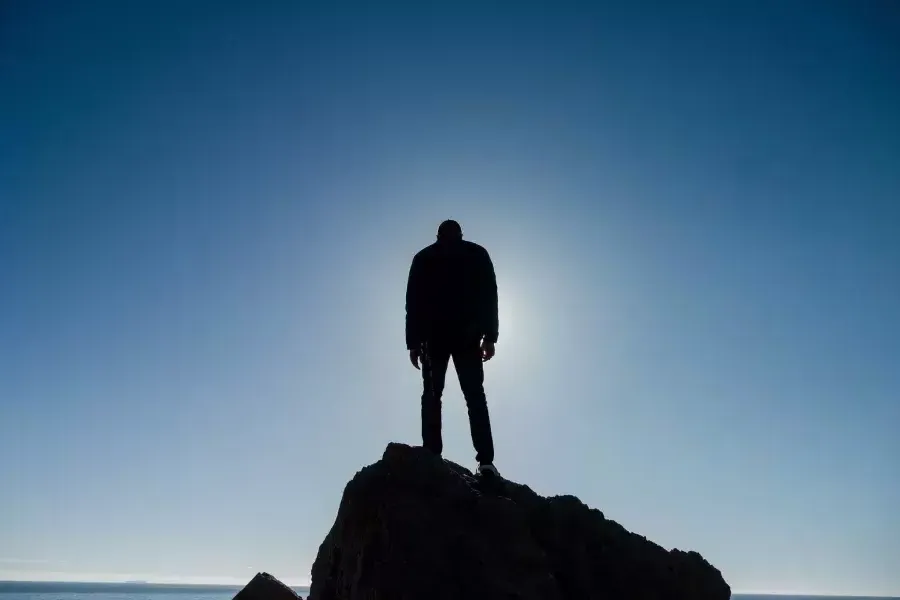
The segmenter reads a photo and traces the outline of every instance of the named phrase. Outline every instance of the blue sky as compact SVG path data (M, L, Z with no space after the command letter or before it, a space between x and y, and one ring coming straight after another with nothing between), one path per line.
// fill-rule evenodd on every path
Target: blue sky
M697 549L721 569L735 590L900 594L900 309L900 12L894 2L712 2L564 5L463 3L327 7L325 2L4 2L0 17L0 578L245 580L258 569L301 583L334 517L345 481L393 440L419 443L419 374L408 364L403 338L403 298L409 261L448 217L493 254L500 289L500 343L486 375L500 470L544 494L571 493L664 546ZM452 377L445 398L445 455L469 466L474 463L464 404Z

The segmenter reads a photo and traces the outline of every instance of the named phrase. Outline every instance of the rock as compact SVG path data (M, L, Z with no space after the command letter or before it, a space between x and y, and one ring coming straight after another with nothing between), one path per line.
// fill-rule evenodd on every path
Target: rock
M263 572L257 574L246 586L237 593L233 600L302 600L302 598L289 587L268 573Z
M485 599L558 600L600 598L607 600L729 600L732 592L719 571L696 552L669 551L626 529L572 496L540 497L526 486L502 479L483 480L459 465L437 457L422 449L394 443L388 445L381 460L362 469L346 486L334 524L319 549L311 574L310 600L470 600Z

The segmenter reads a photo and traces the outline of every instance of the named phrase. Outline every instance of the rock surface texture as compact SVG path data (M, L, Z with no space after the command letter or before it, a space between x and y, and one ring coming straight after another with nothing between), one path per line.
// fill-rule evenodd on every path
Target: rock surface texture
M628 600L729 600L731 592L721 573L696 552L669 551L626 529L572 496L541 497L526 486L505 480L476 478L468 470L419 448L391 443L379 461L362 469L346 486L335 523L321 545L311 573L310 600L476 600L480 599L559 600L580 599Z

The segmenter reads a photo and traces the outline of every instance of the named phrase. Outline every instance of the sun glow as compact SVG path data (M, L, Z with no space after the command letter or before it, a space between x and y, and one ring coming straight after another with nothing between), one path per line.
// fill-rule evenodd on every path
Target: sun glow
M499 318L500 334L503 340L515 339L515 305L510 294L501 294L498 299L498 314Z
M532 308L515 284L508 282L501 282L498 300L499 332L496 357L489 368L498 378L507 380L511 383L517 380L520 374L536 366L534 362L539 336L539 324Z

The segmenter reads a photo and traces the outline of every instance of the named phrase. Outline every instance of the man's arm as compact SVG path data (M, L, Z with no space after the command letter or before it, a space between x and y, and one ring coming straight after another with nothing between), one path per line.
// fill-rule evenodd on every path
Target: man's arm
M496 343L498 339L499 329L498 306L498 294L495 270L490 256L486 250L482 249L481 264L481 303L483 336L487 342Z
M408 277L406 293L406 325L405 329L407 350L418 349L423 341L422 336L422 290L423 284L421 260L418 255L412 261Z

